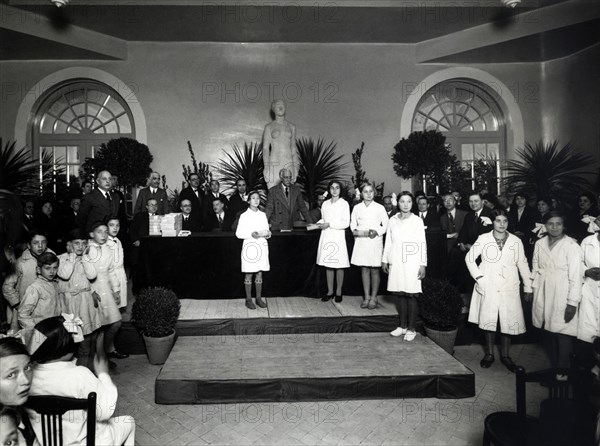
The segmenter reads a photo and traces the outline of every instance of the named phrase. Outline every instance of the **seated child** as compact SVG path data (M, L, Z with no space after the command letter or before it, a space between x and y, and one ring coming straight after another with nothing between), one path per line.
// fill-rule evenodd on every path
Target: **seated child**
M59 255L58 282L58 288L65 306L65 311L72 314L81 319L84 339L78 346L77 359L77 364L91 368L94 355L94 350L97 331L101 326L100 313L98 307L92 296L91 286L84 269L88 264L82 262L82 257L87 245L87 237L81 229L74 229L67 235L67 252ZM92 270L88 275L94 275Z
M37 258L37 277L33 283L27 288L18 309L18 318L19 324L23 329L30 330L39 322L47 318L60 315L62 311L62 305L59 298L57 284L55 280L58 269L59 261L56 255L46 251Z
M27 247L16 261L15 268L15 272L8 276L5 280L2 287L2 292L10 307L7 311L7 319L14 331L18 331L19 327L17 317L17 309L27 289L35 280L37 276L37 258L45 252L54 253L47 248L47 238L44 232L33 230L28 235L28 242Z
M33 341L30 347L34 368L30 396L41 395L49 395L85 399L91 391L97 393L96 431L96 445L134 445L135 421L131 416L112 417L117 403L118 392L109 375L107 361L100 348L94 360L95 375L88 368L76 365L73 358L76 347L74 338L81 339L75 324L67 315L46 319L35 326ZM86 413L82 410L70 411L63 418L63 445L86 445ZM39 415L28 409L28 414L38 438L42 438L42 428Z

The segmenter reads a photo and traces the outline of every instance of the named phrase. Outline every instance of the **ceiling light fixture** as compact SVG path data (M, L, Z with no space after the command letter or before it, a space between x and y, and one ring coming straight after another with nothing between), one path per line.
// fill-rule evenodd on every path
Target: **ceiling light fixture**
M521 0L501 0L502 4L507 7L514 8L521 3Z
M67 5L68 4L70 0L50 0L56 7L60 8Z

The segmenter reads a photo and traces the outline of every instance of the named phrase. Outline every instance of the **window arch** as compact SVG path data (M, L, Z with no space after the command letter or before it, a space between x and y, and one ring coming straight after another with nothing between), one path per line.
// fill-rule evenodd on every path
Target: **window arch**
M471 184L475 187L476 166L480 163L495 162L496 166L496 181L498 185L501 174L500 167L506 157L506 133L504 116L492 90L491 94L484 86L462 79L452 79L438 84L429 90L420 98L414 114L411 127L412 131L438 130L446 136L446 140L452 151L472 173Z
M66 184L68 185L79 177L79 167L87 157L93 157L96 149L103 143L114 138L124 137L135 138L135 129L132 113L125 100L113 89L102 83L87 79L72 79L58 85L43 96L34 108L34 117L32 121L32 143L34 154L41 163L43 153L51 154L54 169L63 168Z

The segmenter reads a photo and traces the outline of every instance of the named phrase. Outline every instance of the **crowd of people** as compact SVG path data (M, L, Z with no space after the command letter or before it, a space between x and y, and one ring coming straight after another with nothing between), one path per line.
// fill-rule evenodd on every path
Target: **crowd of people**
M382 270L386 277L386 290L397 297L399 324L390 334L410 342L415 339L419 297L427 270L427 232L437 232L446 236L444 275L471 299L465 300L468 320L484 331L485 343L481 367L489 368L494 361L494 337L499 330L501 363L513 372L516 367L510 356L510 338L526 331L523 302L532 302L532 325L551 333L554 350L553 365L566 367L576 338L590 345L600 334L600 216L594 195L580 194L575 208L568 215L553 198L538 197L533 209L527 196L517 193L510 200L472 191L464 204L458 191L434 197L404 192L387 196L377 203L373 185L365 182L351 199L344 199L340 181L330 182L316 209L309 210L288 169L279 171L280 182L269 189L264 212L259 191L248 191L244 179L237 180L235 193L228 198L221 193L218 180L210 181L210 191L203 193L198 175L192 172L178 199L183 231L229 231L243 242L240 255L247 308L268 307L262 296L263 273L270 270L268 241L274 231L289 231L300 218L321 231L315 262L326 270L327 293L321 300L343 302L344 271L352 264L360 268L363 288L362 309L377 309ZM1 339L0 416L12 422L9 435L21 435L23 444L30 444L40 430L39 420L21 407L29 395L54 395L85 398L91 390L97 393L100 406L97 435L106 444L133 444L135 425L133 418L111 419L118 393L107 372L117 364L112 360L128 357L115 349L114 342L127 301L126 255L135 266L141 238L148 235L154 216L172 212L167 194L159 185L160 174L151 172L146 189L141 189L129 224L123 197L111 172L103 171L97 174L95 188L84 185L84 196L71 198L69 212L54 218L52 203L45 200L36 216L34 202L25 201L23 220L26 245L3 280L2 290L7 306L6 317L13 333L18 333L22 343L11 337ZM77 445L85 442L84 413L70 419L65 432ZM350 254L346 241L348 227L355 240Z

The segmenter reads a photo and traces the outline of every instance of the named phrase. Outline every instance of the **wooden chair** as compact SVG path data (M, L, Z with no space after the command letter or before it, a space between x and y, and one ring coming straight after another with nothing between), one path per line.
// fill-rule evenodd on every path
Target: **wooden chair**
M95 392L91 392L86 399L81 399L53 396L30 396L25 405L29 409L30 409L41 415L42 437L37 439L45 446L63 446L63 438L62 417L66 412L74 410L83 410L87 411L87 420L86 425L87 435L86 440L87 446L95 446L96 408L96 400L97 396Z
M484 422L484 431L483 446L519 446L542 445L546 446L571 445L584 446L590 444L593 437L588 425L589 417L593 413L586 401L585 386L585 374L580 370L574 367L567 369L549 369L528 373L521 367L517 367L516 374L516 412L496 412L487 416ZM539 419L526 415L526 383L541 383L548 387L548 398L541 403ZM569 380L561 381L556 379L557 373L567 375Z

